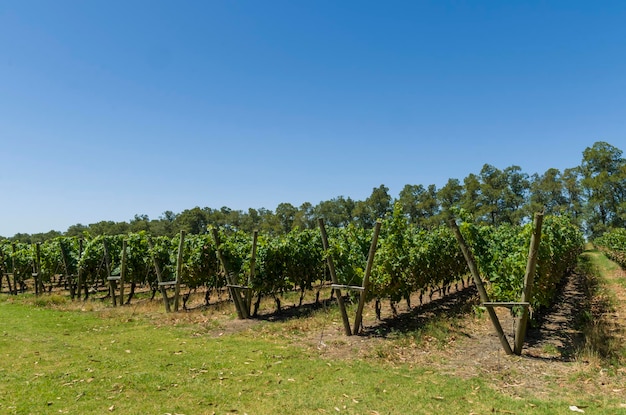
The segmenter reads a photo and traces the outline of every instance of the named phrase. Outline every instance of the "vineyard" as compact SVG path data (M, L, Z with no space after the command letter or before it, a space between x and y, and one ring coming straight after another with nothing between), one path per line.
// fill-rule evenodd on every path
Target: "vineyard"
M611 231L598 238L594 241L595 245L608 257L620 265L621 267L626 268L626 229L619 228Z
M282 296L288 292L300 291L300 306L306 292L317 290L317 301L321 288L331 283L327 265L328 255L332 258L339 285L358 286L362 284L373 231L351 225L328 230L329 249L324 251L320 230L295 230L281 236L259 235L252 258L253 235L230 229L220 229L211 234L153 238L144 232L92 238L61 237L36 245L2 242L0 264L3 275L1 290L15 294L30 291L41 293L63 290L73 299L85 300L100 293L98 298L112 298L111 282L124 271L127 293L119 302L129 304L140 290L155 296L159 289L159 281L173 281L178 273L183 293L183 308L190 292L203 292L205 305L211 305L211 298L221 298L230 284L245 287L250 299L256 298L251 316L256 316L261 298L272 298L280 312ZM451 230L444 226L428 230L409 225L399 208L393 215L383 221L372 268L367 300L374 300L378 311L382 300L389 299L392 309L402 300L410 301L411 295L418 293L420 300L436 291L442 294L449 293L452 286L466 285L470 271ZM521 226L502 225L498 227L477 224L467 221L460 224L461 232L474 253L480 273L486 281L490 299L497 301L518 301L521 295L532 224ZM548 216L544 222L531 306L537 308L550 305L562 276L574 267L583 244L582 234L567 217ZM224 269L223 262L228 263L228 274ZM119 287L121 295L125 287Z

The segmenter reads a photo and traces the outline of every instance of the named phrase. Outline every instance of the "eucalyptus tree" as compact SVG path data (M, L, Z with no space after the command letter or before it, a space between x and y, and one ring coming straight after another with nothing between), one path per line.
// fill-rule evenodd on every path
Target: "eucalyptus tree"
M517 225L521 224L525 218L532 217L535 212L528 212L530 188L530 182L528 174L522 171L519 166L514 165L504 169L503 173L505 178L506 186L503 197L503 208L506 222Z
M576 224L581 225L584 207L584 199L580 176L580 167L571 168L565 169L562 175L563 191L567 202L567 206L565 212L567 214L574 220Z
M585 149L581 166L582 184L587 203L586 216L586 222L588 230L594 237L613 227L624 227L626 223L626 161L622 156L621 150L605 142L600 141Z
M553 214L567 211L568 203L565 192L564 182L560 171L555 168L550 168L544 174L540 175L536 173L532 176L530 202L531 200L531 210L535 211L544 210L546 214Z
M501 170L489 164L485 164L481 170L479 177L480 181L480 186L477 194L478 196L479 207L476 212L478 217L493 225L497 225L505 223L516 224L520 224L528 214L527 209L530 182L526 173L522 172L520 166L511 166Z
M324 219L329 226L336 227L344 227L353 222L355 206L356 202L349 197L345 198L343 196L339 196L330 200L320 202L314 209L316 217Z
M479 176L471 172L463 181L463 189L460 202L460 207L465 211L474 217L478 217L478 212L481 211L483 201L481 195L481 184Z
M291 231L294 226L294 224L298 210L296 207L289 203L280 203L275 210L275 214L277 219L279 223L281 232L286 234Z
M506 187L506 182L502 171L498 169L494 166L486 163L482 168L479 175L480 179L480 208L477 212L477 216L487 222L493 225L499 224L503 222L502 217L503 194Z
M381 185L377 188L373 188L372 194L364 201L360 201L356 203L354 211L354 217L358 224L364 228L372 228L377 220L384 218L392 212L392 198L389 194L389 190L385 185Z
M304 202L298 209L295 215L293 226L302 229L315 229L317 226L314 207L310 202Z
M449 212L452 208L456 208L460 207L460 204L463 193L463 187L458 179L449 179L447 183L438 191L437 196L440 205L443 212Z
M207 226L210 222L207 216L207 212L197 206L191 209L187 209L177 215L174 226L178 231L183 230L189 234L202 234L207 232Z

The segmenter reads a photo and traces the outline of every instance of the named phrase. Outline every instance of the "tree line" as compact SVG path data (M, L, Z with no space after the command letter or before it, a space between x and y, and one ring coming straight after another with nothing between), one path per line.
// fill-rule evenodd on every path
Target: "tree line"
M88 225L76 224L69 227L66 232L52 231L46 233L30 234L19 233L8 239L30 243L41 242L58 236L113 235L144 231L156 236L173 236L182 229L190 234L206 234L208 225L251 232L255 230L274 235L285 234L294 229L314 229L318 218L323 218L328 226L343 227L352 224L368 229L374 226L376 219L390 216L397 201L410 223L425 229L433 229L444 223L449 211L458 211L477 222L496 226L504 224L519 225L530 221L534 212L544 210L546 214L567 215L592 238L603 234L608 230L626 227L626 162L620 149L606 142L598 141L583 151L581 165L562 170L551 168L542 174L527 174L518 166L511 166L501 169L486 163L479 172L470 174L462 180L450 178L443 187L406 184L395 200L385 185L373 188L371 195L364 200L355 200L349 197L339 196L314 205L308 202L296 207L290 203L280 203L275 210L249 208L247 212L223 207L219 209L194 207L178 213L166 211L157 219L150 219L147 215L137 214L128 222L103 221Z

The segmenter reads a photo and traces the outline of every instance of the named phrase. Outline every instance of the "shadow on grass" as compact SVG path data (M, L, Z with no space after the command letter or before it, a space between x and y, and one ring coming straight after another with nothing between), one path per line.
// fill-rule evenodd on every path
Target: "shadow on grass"
M439 320L443 317L447 319L452 319L466 316L472 313L473 306L478 304L478 295L475 287L471 286L432 300L428 301L422 305L411 308L408 312L400 313L394 317L383 318L378 324L364 327L362 336L387 338L391 335L414 333L426 328L431 324ZM468 337L470 336L466 333L461 333Z

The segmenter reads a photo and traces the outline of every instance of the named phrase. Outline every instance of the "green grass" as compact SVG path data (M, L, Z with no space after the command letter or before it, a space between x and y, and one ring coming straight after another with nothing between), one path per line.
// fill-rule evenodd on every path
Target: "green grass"
M438 413L444 410L459 413L470 408L484 412L497 408L519 411L529 405L496 394L477 380L467 381L425 373L424 369L393 368L362 361L328 361L306 353L300 348L287 345L273 337L227 336L212 338L198 335L189 327L156 326L146 321L117 318L101 318L92 313L57 311L0 301L0 412L21 414L94 413L156 414L173 413L185 414L238 413L260 414L293 413L368 413Z
M478 377L469 379L439 374L435 368L393 364L385 356L360 359L329 359L298 343L298 336L314 327L325 326L324 317L339 318L336 310L319 311L308 317L280 322L259 322L239 333L221 335L214 321L209 317L197 325L181 319L172 323L175 314L146 315L129 307L100 310L86 305L83 310L69 310L63 297L35 297L25 295L17 297L0 297L0 414L104 414L317 414L324 413L369 414L484 414L488 413L523 414L565 414L569 405L591 405L595 414L613 414L621 401L614 399L601 400L574 393L572 388L555 383L550 394L513 396L490 387L490 382ZM408 335L396 340L402 343L428 338L443 342L455 323L443 317L441 322L416 334L414 340Z

